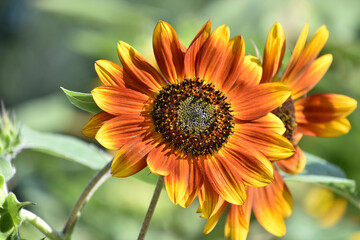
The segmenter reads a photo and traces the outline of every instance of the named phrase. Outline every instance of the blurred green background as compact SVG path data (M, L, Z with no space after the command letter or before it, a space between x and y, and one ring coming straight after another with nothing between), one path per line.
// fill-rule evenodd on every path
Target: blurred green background
M353 97L359 102L360 90L360 0L299 1L203 0L198 1L186 0L181 1L141 0L79 0L75 1L65 0L0 0L0 96L7 108L14 111L19 121L37 130L64 133L82 138L80 131L91 115L74 108L60 90L60 86L76 91L87 92L99 84L94 68L94 60L107 59L117 62L116 41L122 40L132 45L148 59L152 59L152 32L158 20L167 21L175 28L181 41L187 46L199 29L210 18L214 28L222 24L229 25L233 37L240 34L244 36L248 53L255 54L250 40L254 41L262 53L268 31L276 20L283 25L287 39L287 52L291 51L306 21L310 22L310 36L324 23L330 31L330 37L322 53L333 53L334 60L330 70L312 92L340 93ZM95 172L75 163L32 151L24 151L16 158L17 175L9 182L9 188L23 201L27 200L38 204L29 208L42 217L58 230L62 228L67 216L80 193ZM85 208L74 233L74 239L96 240L101 239L135 239L151 198L154 186L131 177L124 179L112 178L102 186ZM197 206L196 201L187 209L172 205L164 190L146 239L223 239L224 218L210 235L204 236L201 231L206 222L195 213ZM288 232L284 239L346 239L360 230L360 213L350 205L345 216L336 226L324 230L314 218L306 214L304 203L310 185L292 183L290 187L295 199L295 209L291 218L287 220ZM305 150L342 167L350 178L355 179L360 190L360 111L356 110L349 118L353 128L348 135L329 139L304 137L299 145ZM256 221L252 221L249 239L276 239L262 229ZM26 223L19 231L25 239L41 239L42 235Z

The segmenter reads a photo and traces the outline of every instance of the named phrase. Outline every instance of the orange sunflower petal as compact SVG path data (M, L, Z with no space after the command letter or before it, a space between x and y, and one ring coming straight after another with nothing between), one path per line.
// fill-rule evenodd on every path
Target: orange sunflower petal
M189 183L190 168L190 164L188 160L184 159L176 159L174 164L173 171L168 175L164 177L165 181L165 186L169 197L174 204L178 204L184 197L187 191Z
M195 67L196 61L198 54L199 51L210 35L211 27L211 21L209 20L208 22L204 24L204 25L197 34L186 52L184 62L185 73L186 77L187 77L191 78L196 76L196 72Z
M122 67L117 64L107 60L99 60L95 62L95 69L100 79L105 86L117 86L124 87L125 85L125 80L126 82L129 78L129 77L123 69Z
M269 33L268 36L265 47L263 61L263 73L261 81L262 83L271 82L272 80L277 74L281 66L285 50L285 35L282 27L279 23L275 23Z
M219 219L226 208L228 203L221 199L217 204L212 214L209 218L204 228L203 233L206 234L210 233L216 225L219 220Z
M115 157L112 163L111 170L111 174L116 177L127 177L132 175L140 171L146 167L146 156L153 146L147 142L143 142L140 138L136 138L131 141L127 142L119 151Z
M255 120L249 121L243 121L236 119L235 120L236 123L241 124L243 125L241 126L246 126L250 125L253 127L255 127L268 130L281 135L285 133L286 129L282 121L277 116L272 113L268 113L268 114L262 117Z
M195 163L190 163L189 183L189 184L185 193L184 198L179 201L179 205L185 208L189 207L197 195L203 182L203 173L199 166L198 162L193 162Z
M222 25L215 29L211 34L202 47L199 51L196 61L196 75L207 82L213 82L217 78L221 64L224 58L229 40L230 32L228 26Z
M231 169L233 168L240 172L242 180L245 184L249 186L260 187L267 185L273 181L273 167L269 160L262 155L262 154L252 147L251 148L248 144L244 145L240 142L235 144L229 142L228 148L223 150L216 156L224 165ZM244 148L247 151L243 151Z
M227 51L224 58L225 59L219 71L218 78L215 78L214 81L215 85L219 87L222 91L227 92L233 85L240 75L243 64L245 53L245 44L243 38L240 36L236 36L228 42Z
M293 174L297 174L301 172L304 168L306 163L306 157L303 151L297 146L295 146L296 151L294 155L287 159L286 159L279 161L276 162L277 166L282 170L287 173Z
M287 83L290 88L291 88L292 94L292 99L296 99L302 96L311 90L321 79L327 71L331 64L333 58L331 54L327 54L322 56L317 59L308 67L304 73L300 73Z
M217 205L220 200L219 195L215 192L207 178L204 178L203 184L200 189L198 194L199 204L199 211L197 211L202 213L201 217L206 218L210 218L210 217L213 213ZM211 160L206 160L209 161Z
M276 171L274 171L274 183L262 188L253 188L254 193L253 208L254 213L260 224L269 232L274 235L279 237L284 236L286 232L286 228L285 224L284 219L290 216L292 211L293 205L293 200L291 194L284 181L280 174Z
M115 116L110 114L106 112L100 112L92 117L82 130L82 134L87 137L90 138L95 138L96 134L103 124L109 120L115 117Z
M242 173L238 171L235 167L231 165L226 162L222 161L222 158L217 158L217 156L204 160L203 165L204 163L204 169L210 183L216 192L225 200L230 203L237 204L243 204L246 200L246 192L245 187L242 180Z
M300 123L307 123L309 122L314 123L329 122L338 119L343 118L347 116L355 110L357 106L357 101L347 96L338 94L316 94L300 99L295 102L295 111L296 121Z
M248 188L247 190L248 194L248 198L244 205L230 205L229 211L228 212L225 226L225 230L224 230L226 239L227 238L231 238L233 240L246 240L248 234L250 221L253 194L252 192L252 188Z
M155 174L160 175L167 176L172 171L176 160L176 156L167 149L166 149L165 145L161 145L154 148L148 155L147 160L147 164L151 172Z
M268 83L257 85L246 90L240 91L237 94L237 98L232 99L234 114L235 118L242 120L253 120L266 115L271 111L279 106L289 98L290 94L289 88L285 85L280 83Z
M158 91L161 87L166 85L166 82L154 67L139 53L132 47L125 42L119 41L118 46L118 54L121 62L125 70L130 77L135 81L138 86L138 90L151 96L152 92Z
M112 86L106 86L104 87L98 87L92 90L92 94L95 102L101 109L109 113L114 115L129 114L140 114L143 109L144 111L144 104L150 99L145 95L132 89Z
M310 122L306 123L298 123L297 127L297 131L305 135L323 137L334 137L343 135L347 133L348 133L351 128L350 122L345 118L341 118L343 119L338 119L330 122L322 123L314 123Z
M113 118L102 125L102 127L98 131L95 137L98 142L106 148L115 150L121 148L126 142L135 137L145 133L144 118L140 116L136 115L122 115Z
M229 81L226 81L225 84L224 88L228 97L230 100L237 97L237 93L241 90L249 88L256 85L260 82L262 74L262 68L261 63L258 58L255 57L250 55L246 55L248 56L245 56L238 76L230 87L229 85L228 87Z
M281 135L266 129L256 127L251 124L239 124L235 129L235 133L232 137L236 142L241 143L245 145L249 145L251 143L252 146L266 156L270 161L274 161L289 158L294 154L295 150L291 142Z
M167 23L162 21L159 21L155 28L153 35L153 44L154 54L158 65L165 78L171 83L176 83L177 80L181 80L184 75L184 58L185 52L182 51L177 35L173 27Z

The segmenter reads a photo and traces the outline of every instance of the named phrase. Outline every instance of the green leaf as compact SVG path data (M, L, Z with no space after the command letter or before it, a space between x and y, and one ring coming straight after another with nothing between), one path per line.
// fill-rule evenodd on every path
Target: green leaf
M25 126L22 126L22 149L30 149L51 154L51 155L67 159L84 165L90 168L95 169L100 169L112 158L106 154L101 150L94 145L81 140L74 137L60 134L48 133L44 133L33 130Z
M355 180L347 179L343 170L337 166L328 162L323 159L308 153L306 153L307 161L305 168L300 174L296 175L291 175L284 173L283 174L285 181L300 182L315 183L327 188L344 197L354 204L356 206L360 209L360 204L359 200L355 191Z
M6 180L8 180L13 177L16 171L14 167L12 166L11 162L5 159L4 157L0 156L0 175L2 175L4 176Z
M88 93L84 93L72 91L66 89L61 87L62 91L63 90L67 97L73 105L85 111L96 114L102 111L96 104L93 99L92 94Z
M21 224L24 219L20 214L20 210L25 206L33 204L30 202L19 202L16 197L13 193L8 193L10 194L6 197L6 201L7 209L8 211L11 216L13 222L16 227L21 225Z
M4 192L3 191L3 186L5 182L5 178L0 174L0 206L2 206L5 201L5 197L6 197Z

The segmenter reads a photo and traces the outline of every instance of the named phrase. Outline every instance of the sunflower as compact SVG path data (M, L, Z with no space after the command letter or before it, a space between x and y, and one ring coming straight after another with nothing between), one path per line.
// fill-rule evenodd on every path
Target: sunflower
M297 145L303 134L312 136L333 137L347 133L350 129L350 124L346 117L356 108L357 102L349 97L337 94L317 94L304 97L319 81L327 71L332 61L332 55L328 54L318 57L319 53L328 39L328 32L325 26L319 28L312 39L305 45L308 32L308 23L304 28L296 44L288 64L281 77L277 77L283 58L285 50L285 35L280 23L275 23L268 35L265 47L262 67L263 71L261 79L261 84L278 81L288 86L291 90L291 96L279 107L272 112L282 120L286 129L283 136L290 140L296 150L295 154L289 158L281 159L273 163L286 173L296 174L302 171L306 162L305 154ZM264 187L247 187L247 202L243 205L229 204L204 183L199 193L199 200L200 204L198 212L202 213L201 217L208 218L204 233L208 233L214 228L225 209L229 206L225 228L225 236L235 240L241 240L246 239L248 233L250 218L252 211L259 222L267 231L276 236L280 237L285 235L286 229L284 219L290 216L292 212L293 200L290 192L279 172L274 167L274 182ZM268 153L262 152L268 157Z
M288 173L295 174L301 172L305 166L306 160L304 153L297 145L303 135L326 137L336 137L347 133L351 127L349 121L345 118L356 109L357 103L354 99L344 95L336 94L316 94L305 96L320 80L327 71L331 64L333 59L332 54L327 54L317 57L327 41L329 35L328 31L324 25L319 28L312 39L305 45L308 33L309 24L307 23L303 29L297 41L288 64L280 78L276 77L279 71L284 54L285 44L285 37L283 29L279 23L275 23L268 36L264 52L263 63L263 72L261 83L265 83L278 81L288 86L291 90L291 95L282 106L273 111L284 123L286 127L286 131L285 136L293 143L296 153L288 159L276 162L279 168Z
M187 49L179 41L175 30L168 23L160 21L155 28L153 36L153 49L159 71L132 47L121 40L118 44L118 53L122 66L106 60L100 60L95 63L95 69L104 86L95 88L92 92L95 102L103 111L91 118L82 131L85 136L96 139L105 148L118 150L111 167L112 176L126 177L134 174L148 166L152 173L164 176L166 189L169 197L174 203L186 207L190 205L206 178L214 191L229 203L242 204L246 201L246 186L265 186L273 181L273 166L269 160L289 158L295 152L292 143L282 136L285 129L280 119L271 113L290 97L289 88L280 83L259 84L263 70L255 57L245 57L245 46L242 36L237 36L229 40L230 30L225 24L210 32L211 26L210 20L201 28ZM263 152L268 153L269 158L264 157Z

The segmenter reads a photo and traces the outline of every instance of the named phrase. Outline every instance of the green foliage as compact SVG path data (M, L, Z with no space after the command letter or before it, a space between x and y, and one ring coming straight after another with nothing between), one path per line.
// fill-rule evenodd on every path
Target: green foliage
M11 161L16 155L21 141L20 132L19 128L15 120L9 118L8 114L3 105L2 106L2 112L0 115L0 174L4 176L8 181L15 173L15 168L12 166Z
M2 108L2 112L0 115L0 156L2 155L3 156L7 154L13 154L15 153L15 149L20 143L20 138L19 129L17 125L15 120L9 118L8 114L5 109L3 105Z
M62 91L63 90L67 97L73 105L85 111L96 114L102 111L96 104L93 99L92 95L89 93L84 93L72 91L66 89L61 87Z
M6 196L3 190L3 188L5 181L4 177L0 174L0 239L15 240L19 239L18 232L17 228L20 226L24 219L21 215L20 210L24 207L33 203L28 202L19 202L14 194L10 193Z
M23 125L22 130L22 138L23 136L22 147L24 149L30 149L47 153L51 155L55 156L76 162L86 166L93 169L101 169L111 158L101 150L95 146L74 137L60 134L46 133L39 132L31 129Z
M15 166L12 166L11 162L4 157L2 156L0 156L0 175L3 175L7 180L11 179L14 175L16 171L14 167Z
M346 198L357 207L360 208L360 203L355 191L355 181L353 180L347 179L345 174L343 170L337 166L328 162L325 160L311 154L306 153L307 161L305 169L301 173L297 175L293 175L283 174L286 181L301 182L305 182L318 184L328 188L338 194Z

